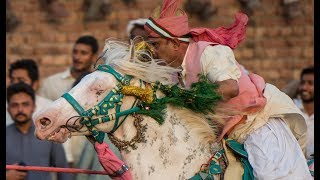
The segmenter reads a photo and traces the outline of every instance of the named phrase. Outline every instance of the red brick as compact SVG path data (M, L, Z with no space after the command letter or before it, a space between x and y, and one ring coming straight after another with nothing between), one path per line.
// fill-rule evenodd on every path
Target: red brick
M252 58L254 54L253 49L245 48L242 50L242 58L247 59L251 59Z
M283 36L288 36L292 34L292 27L288 26L290 27L286 26L288 27L282 27L280 31L280 35Z
M10 44L18 46L19 45L23 44L24 40L24 39L22 34L15 34L10 38L12 38Z
M281 31L281 27L270 27L272 28L267 28L266 31L266 37L272 37L273 38L279 36Z
M314 27L312 26L305 26L304 29L305 27L305 32L304 30L305 35L311 36L312 35L313 37L314 33Z
M287 46L287 41L285 39L277 38L274 38L270 39L263 39L259 41L257 41L257 43L260 47L267 48L282 48Z
M64 32L72 32L76 31L80 32L84 30L84 26L82 22L75 22L77 23L62 24L57 27L58 30Z
M78 32L68 32L66 36L67 38L67 42L72 43L73 43L80 37L80 33Z
M292 69L284 68L280 71L280 76L281 80L283 78L289 79L293 79L293 74Z
M302 51L301 47L291 47L289 50L291 58L292 57L300 57L302 52Z
M302 26L292 26L292 31L293 31L292 35L299 36L304 36L305 34L304 33L304 29L306 29Z
M58 43L65 42L67 41L66 33L60 32L59 32L55 34L55 42L60 42Z
M266 33L267 29L264 27L258 27L256 28L255 29L255 37L259 38L264 37L267 32Z
M266 56L266 57L273 58L277 56L277 49L271 48L265 50Z
M108 29L107 30L108 25L107 22L103 21L99 21L95 22L89 22L84 25L86 31L87 30L93 31L98 29L102 31L107 31Z
M303 56L306 58L313 58L314 56L314 49L311 47L307 47L305 48L304 48L303 52Z
M288 45L293 46L301 47L305 47L311 44L310 42L311 42L310 38L293 37L291 38L289 38L288 41Z

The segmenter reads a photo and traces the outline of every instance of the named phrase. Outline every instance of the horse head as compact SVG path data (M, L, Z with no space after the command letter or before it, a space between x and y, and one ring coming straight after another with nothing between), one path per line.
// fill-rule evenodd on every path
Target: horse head
M100 57L104 60L104 65L99 65L96 71L86 76L74 87L68 92L48 106L43 108L40 112L33 115L34 123L36 127L35 135L40 139L50 140L62 143L66 141L68 137L79 135L89 135L92 131L82 123L87 116L78 111L93 110L92 107L96 107L100 103L101 106L108 106L108 108L101 109L100 117L104 117L111 114L115 114L116 110L115 104L123 101L121 110L130 109L128 106L132 105L134 97L126 96L124 101L119 99L119 102L115 100L105 99L107 95L113 98L117 98L119 94L115 95L111 95L112 89L115 93L117 85L130 85L125 83L120 78L125 77L125 78L134 76L139 78L133 78L129 81L131 86L145 86L145 82L150 82L160 81L166 84L174 83L172 74L176 73L178 70L168 67L159 65L165 61L150 58L150 53L146 51L146 46L141 43L137 43L131 46L122 42L108 39L104 48L103 52ZM108 133L114 124L114 118L107 122L99 122L94 126L94 130L98 129L100 131ZM145 79L143 84L137 79ZM126 74L119 73L116 69L126 73ZM73 108L78 106L80 109ZM102 101L106 102L104 105Z

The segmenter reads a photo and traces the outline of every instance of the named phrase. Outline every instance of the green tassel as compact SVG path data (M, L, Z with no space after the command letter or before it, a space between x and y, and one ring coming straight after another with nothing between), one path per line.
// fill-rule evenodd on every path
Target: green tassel
M160 85L160 91L164 93L166 96L160 99L155 99L153 103L150 104L144 103L142 105L141 111L137 112L137 113L149 116L156 120L159 124L163 124L165 112L166 104L170 104L177 107L183 107L191 110L198 113L202 113L206 114L209 112L213 112L214 108L218 101L222 99L222 98L217 91L218 85L217 83L212 83L208 80L206 76L200 74L199 78L199 82L193 83L190 89L183 89L179 88L177 84L172 86L164 85ZM148 109L145 108L148 107Z

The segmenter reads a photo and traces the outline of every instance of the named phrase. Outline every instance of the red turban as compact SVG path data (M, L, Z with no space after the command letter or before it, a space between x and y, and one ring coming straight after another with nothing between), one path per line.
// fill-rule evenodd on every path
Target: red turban
M188 17L186 13L178 8L182 1L183 0L163 0L163 4L161 9L159 18L154 18L150 17L144 26L147 33L150 37L177 38L182 41L189 42L189 38L183 38L182 36L187 34L191 34L191 39L196 42L199 41L205 41L212 42L228 46L233 49L245 38L245 33L246 27L248 20L248 16L242 13L237 13L235 17L235 23L230 27L219 27L214 29L206 28L194 28L190 29L188 25ZM178 11L179 9L182 14L178 15L176 14Z

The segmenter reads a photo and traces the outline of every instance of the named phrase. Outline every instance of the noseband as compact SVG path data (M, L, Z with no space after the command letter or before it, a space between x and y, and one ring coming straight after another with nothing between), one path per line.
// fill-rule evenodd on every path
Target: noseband
M110 91L103 100L93 107L87 110L84 109L68 92L61 96L66 99L78 113L82 118L81 124L85 125L91 134L97 142L102 143L104 138L105 134L104 132L98 131L95 125L115 120L114 126L110 133L115 132L122 124L125 120L128 115L140 110L140 107L134 107L136 103L137 98L130 109L124 111L120 111L124 95L121 91L122 86L128 86L133 76L125 75L123 76L115 70L109 65L98 65L97 70L109 73L113 75L117 79L118 83L115 88ZM108 114L108 110L115 108L116 112L113 114ZM122 120L119 124L119 118L122 116L127 116ZM102 115L104 116L97 118L93 118L93 116L99 116Z

